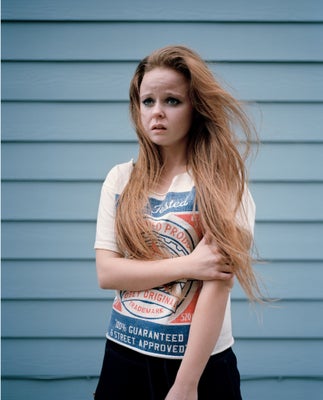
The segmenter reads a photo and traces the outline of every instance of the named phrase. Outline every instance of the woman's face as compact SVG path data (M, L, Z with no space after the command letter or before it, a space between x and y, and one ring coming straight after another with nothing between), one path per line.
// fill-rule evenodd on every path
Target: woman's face
M188 136L192 121L193 109L189 96L189 84L186 78L181 73L169 68L159 68L159 67L145 73L140 88L140 108L141 122L145 132L152 142L164 149L180 150L186 148Z

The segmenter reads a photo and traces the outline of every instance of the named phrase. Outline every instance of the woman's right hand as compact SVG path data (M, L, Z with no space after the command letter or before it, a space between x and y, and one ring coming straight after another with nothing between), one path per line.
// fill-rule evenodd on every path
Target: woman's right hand
M223 282L230 288L233 284L233 279L232 268L226 264L226 259L222 255L217 245L210 240L203 238L196 247L193 252L186 256L146 261L124 258L119 254L112 251L101 249L96 249L96 265L99 284L102 289L131 290L144 290L160 286L173 281L184 279L207 281L215 280L219 280Z
M192 252L187 256L190 260L191 274L193 279L202 280L226 280L228 281L233 280L233 271L231 266L226 263L226 258L222 255L218 246L215 242L204 236L203 238Z

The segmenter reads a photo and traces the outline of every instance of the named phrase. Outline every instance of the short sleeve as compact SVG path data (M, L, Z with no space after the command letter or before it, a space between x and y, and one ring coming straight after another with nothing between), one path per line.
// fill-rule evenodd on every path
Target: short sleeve
M118 247L115 232L115 225L116 205L117 199L128 181L132 167L132 162L117 165L110 170L102 186L97 216L96 233L94 248L97 249L102 249L109 250L121 253Z
M244 191L240 208L237 213L237 221L239 225L245 229L247 229L253 236L254 232L255 222L256 210L256 206L250 191L247 186L246 186Z

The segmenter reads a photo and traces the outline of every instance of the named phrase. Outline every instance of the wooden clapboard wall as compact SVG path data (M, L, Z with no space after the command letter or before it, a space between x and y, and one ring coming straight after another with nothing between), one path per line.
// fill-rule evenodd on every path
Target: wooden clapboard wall
M269 263L256 267L264 277L271 295L282 299L276 306L253 312L238 287L233 292L233 320L236 339L235 350L239 359L244 398L250 400L320 399L323 391L323 224L323 164L323 6L320 0L249 0L153 1L109 0L2 0L2 355L2 399L75 399L90 399L98 377L103 353L105 329L113 293L97 289L93 248L96 214L101 184L108 170L115 164L136 157L137 146L128 117L128 85L138 60L155 48L174 43L191 46L212 63L212 69L232 90L236 96L251 103L250 111L259 130L262 143L257 157L251 167L251 189L257 204L256 241L260 254Z

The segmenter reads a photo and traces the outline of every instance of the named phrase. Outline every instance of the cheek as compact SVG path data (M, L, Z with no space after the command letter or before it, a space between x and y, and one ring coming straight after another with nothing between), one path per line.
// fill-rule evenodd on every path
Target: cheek
M149 115L150 109L146 107L141 107L140 110L140 114L142 119L145 118L147 119L148 115Z
M147 119L146 114L141 110L140 109L140 113L139 117L142 124L144 124L144 121L148 120Z
M147 132L149 127L149 121L150 123L149 117L146 112L141 112L139 116L141 125L143 129Z

